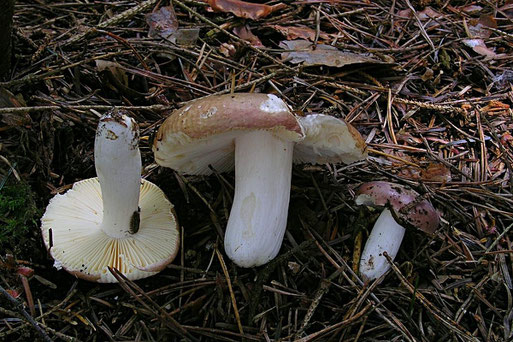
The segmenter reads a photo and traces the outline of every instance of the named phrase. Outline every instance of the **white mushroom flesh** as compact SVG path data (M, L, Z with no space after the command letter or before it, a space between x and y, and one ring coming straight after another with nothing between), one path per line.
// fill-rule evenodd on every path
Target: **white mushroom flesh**
M290 195L293 148L294 142L285 142L266 131L255 131L242 134L235 139L235 195L225 235L225 250L230 259L242 267L251 267L265 264L277 255L281 246L286 227Z
M361 256L359 269L362 277L366 280L372 280L381 277L391 266L383 254L385 250L393 261L397 254L405 233L405 228L398 224L393 217L389 209L385 208L377 219L366 243Z

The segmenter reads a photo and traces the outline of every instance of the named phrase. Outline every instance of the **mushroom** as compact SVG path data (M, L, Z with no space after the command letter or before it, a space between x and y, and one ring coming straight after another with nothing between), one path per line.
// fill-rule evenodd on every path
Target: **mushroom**
M396 256L405 233L405 226L414 227L432 235L439 225L439 215L431 203L426 200L420 200L419 195L416 191L404 186L384 181L375 181L361 185L357 192L355 200L357 205L384 207L373 228L364 247L360 260L359 269L361 276L366 280L372 280L380 277L391 267L383 254L385 250L393 261Z
M153 147L156 163L186 174L212 174L212 168L220 172L232 170L235 166L235 192L224 240L225 251L229 258L241 267L251 267L265 264L277 255L281 246L286 227L290 194L292 166L293 160L299 162L321 163L345 161L351 162L365 158L365 144L359 133L343 121L327 115L311 115L300 119L292 113L284 102L274 95L251 93L239 93L227 95L212 96L194 101L172 113L159 128Z
M42 235L46 246L55 261L55 266L86 280L105 283L118 281L109 271L109 267L114 267L129 279L134 280L147 277L157 273L173 260L177 253L179 244L177 222L173 207L162 191L154 184L141 178L141 155L138 147L139 137L138 125L134 120L121 112L113 111L101 117L96 133L94 153L97 178L91 178L74 183L71 189L62 195L58 194L51 199L42 218Z

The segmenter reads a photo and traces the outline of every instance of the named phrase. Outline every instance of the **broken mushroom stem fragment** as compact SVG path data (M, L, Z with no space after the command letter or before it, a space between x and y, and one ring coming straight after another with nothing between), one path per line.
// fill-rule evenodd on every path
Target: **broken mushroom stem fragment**
M246 93L212 96L194 101L172 113L159 129L153 148L157 163L187 174L211 174L211 168L221 172L235 168L235 194L225 234L224 246L227 256L242 268L262 265L273 259L279 252L286 228L290 195L292 162L324 163L329 162L351 162L365 158L365 144L357 131L340 119L324 115L313 115L303 118L296 117L284 102L274 95Z
M365 245L360 259L359 270L363 280L372 280L380 277L389 270L390 266L383 253L387 252L391 259L395 259L406 231L405 226L413 227L432 235L439 225L439 215L433 206L426 200L419 200L419 194L410 188L397 184L381 181L377 181L364 184L358 189L355 200L356 204L384 208L376 221Z
M115 110L101 117L97 130L94 149L97 178L91 178L75 183L71 189L63 195L59 194L52 198L43 216L41 228L44 241L58 268L63 268L80 278L98 282L117 282L116 278L109 272L109 267L117 269L129 279L134 280L147 277L157 273L173 260L178 250L178 229L173 207L164 194L157 186L141 178L140 174L142 165L139 147L139 132L137 123L131 118L119 111Z

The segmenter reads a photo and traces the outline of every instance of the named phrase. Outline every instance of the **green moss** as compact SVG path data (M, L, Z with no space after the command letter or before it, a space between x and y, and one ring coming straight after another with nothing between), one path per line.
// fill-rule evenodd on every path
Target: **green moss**
M26 240L30 238L30 233L37 225L37 219L40 215L40 211L36 207L32 191L28 185L23 182L4 186L0 191L0 250L4 250L8 249L14 252L16 252L25 245Z

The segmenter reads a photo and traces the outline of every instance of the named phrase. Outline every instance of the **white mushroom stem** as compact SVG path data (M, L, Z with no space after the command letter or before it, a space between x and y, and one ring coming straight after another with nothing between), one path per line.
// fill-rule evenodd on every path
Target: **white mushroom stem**
M242 267L251 267L265 264L277 255L281 246L286 227L290 195L293 148L294 143L282 141L267 131L255 131L243 134L235 139L235 195L225 235L225 250L229 258Z
M113 113L102 117L97 130L94 149L96 170L101 188L103 203L103 219L101 227L106 234L114 238L124 238L137 231L139 220L138 214L139 210L138 206L141 181L140 171L142 166L140 152L138 146L139 136L137 124L134 120L124 115Z
M377 219L366 243L361 256L359 269L362 277L366 280L372 280L378 278L386 272L391 266L383 254L385 250L392 260L395 259L405 233L405 229L395 221L390 211L385 208Z

